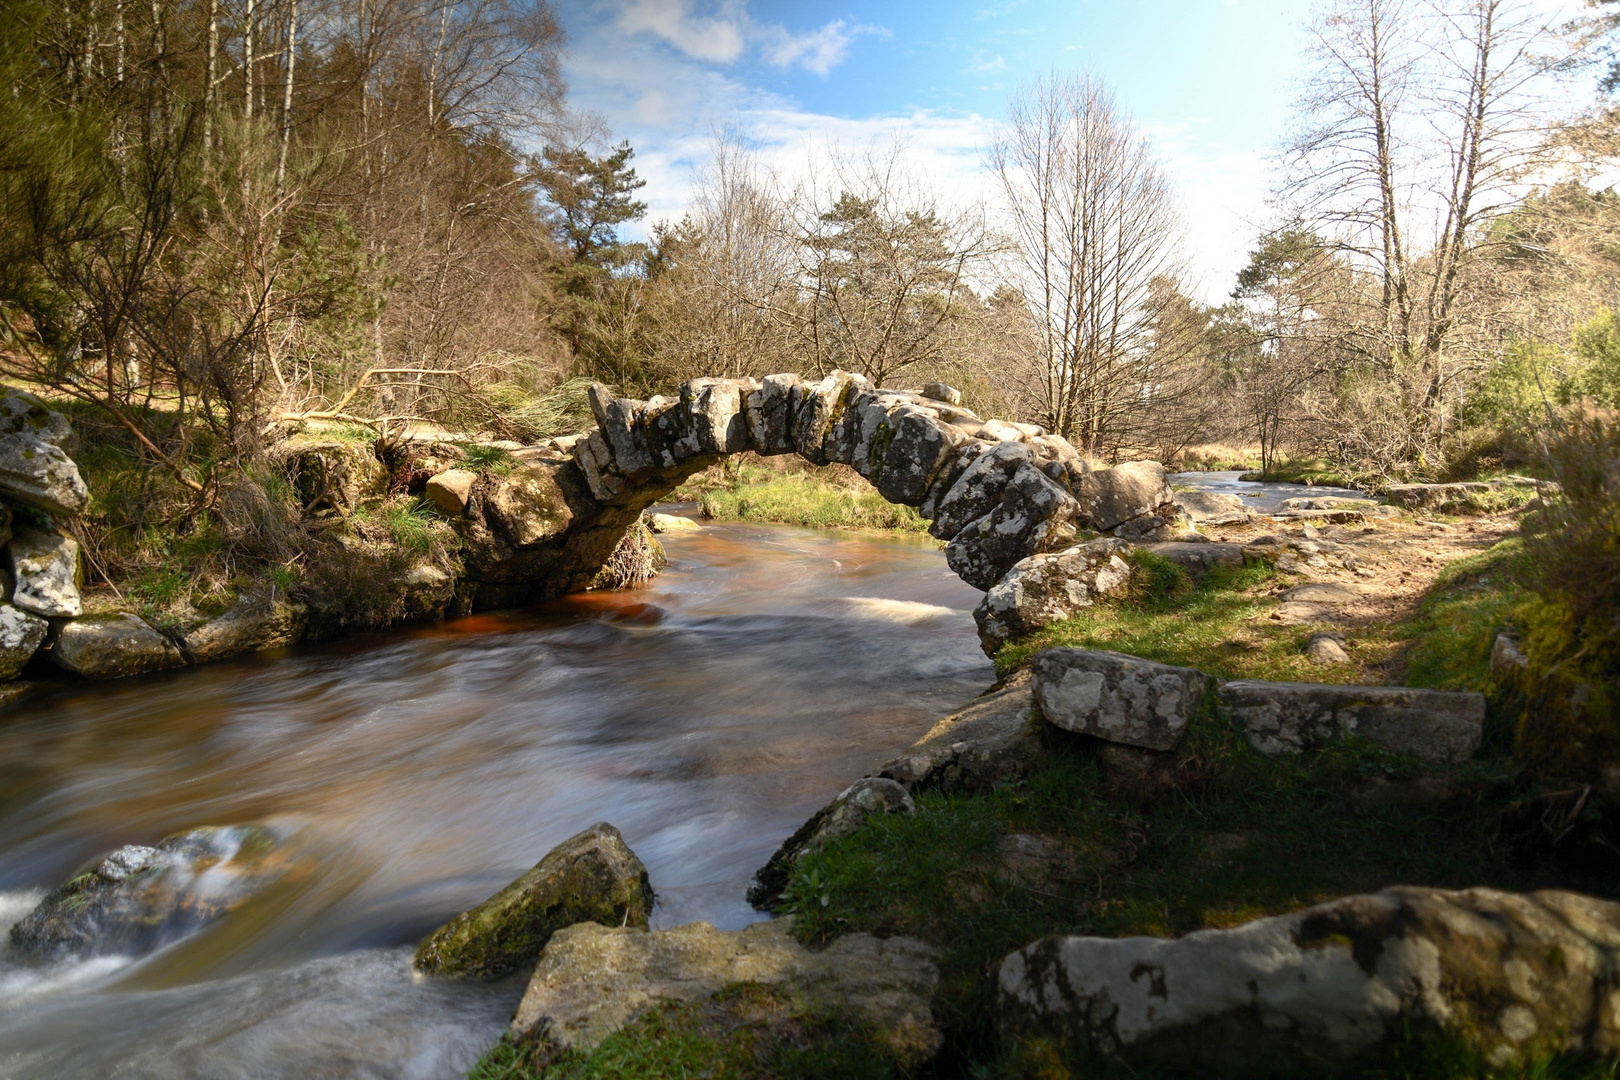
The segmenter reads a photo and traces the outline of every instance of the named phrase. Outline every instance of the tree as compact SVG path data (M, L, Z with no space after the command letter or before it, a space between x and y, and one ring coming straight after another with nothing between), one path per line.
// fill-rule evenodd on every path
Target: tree
M1512 200L1515 185L1541 157L1546 116L1535 90L1545 68L1536 51L1553 36L1545 15L1516 0L1329 0L1313 25L1312 68L1288 155L1284 200L1306 225L1323 236L1372 284L1342 336L1374 370L1362 384L1381 384L1406 436L1388 455L1413 461L1436 449L1465 379L1480 363L1473 344L1491 338L1478 321L1485 313L1467 310L1478 229Z
M1326 370L1332 345L1324 322L1325 300L1334 266L1332 255L1320 237L1300 229L1287 229L1264 237L1240 273L1232 297L1243 304L1244 323L1252 336L1248 347L1240 351L1231 367L1237 397L1244 411L1250 432L1260 444L1263 473L1272 471L1288 421L1299 418L1302 392Z
M1092 76L1050 76L1039 80L1017 97L991 151L991 165L1001 186L1017 260L1015 284L1031 306L1040 341L1040 362L1036 390L1042 424L1093 453L1117 448L1133 418L1149 407L1149 388L1158 379L1149 366L1154 326L1152 299L1155 281L1177 278L1181 230L1168 183L1143 138L1118 109L1110 92Z
M622 142L607 153L595 157L583 148L546 147L534 167L534 176L549 204L549 212L557 242L569 251L574 262L606 268L618 265L622 252L616 230L620 225L643 217L648 206L632 197L645 183L628 163L635 153L628 142Z

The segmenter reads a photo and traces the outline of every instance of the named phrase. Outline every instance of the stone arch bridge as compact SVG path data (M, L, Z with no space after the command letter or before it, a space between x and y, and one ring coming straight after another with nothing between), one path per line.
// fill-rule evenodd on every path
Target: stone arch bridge
M465 565L465 607L480 609L530 602L586 588L643 511L693 474L731 455L749 451L766 456L797 454L815 464L842 463L855 469L891 502L916 507L942 542L951 569L977 589L989 590L1021 559L1070 546L1082 530L1140 540L1168 539L1182 524L1161 466L1147 461L1100 469L1061 438L1033 426L982 419L959 405L959 394L937 383L919 393L876 388L862 376L836 370L816 383L791 374L771 375L761 380L700 378L682 384L677 395L642 401L614 397L600 384L590 390L596 430L517 451L517 467L504 475L462 479L459 491L429 491L447 510L459 506Z

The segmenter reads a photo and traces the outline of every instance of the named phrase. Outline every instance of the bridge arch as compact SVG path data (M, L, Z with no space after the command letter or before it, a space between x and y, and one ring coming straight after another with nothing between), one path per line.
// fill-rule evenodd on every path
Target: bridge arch
M518 452L518 467L505 476L484 478L471 492L462 522L470 608L495 607L536 600L586 588L645 509L673 492L687 478L729 456L749 451L765 456L797 454L813 464L841 463L852 467L891 502L916 507L944 547L951 570L977 589L989 590L1017 561L1070 545L1082 529L1142 538L1171 527L1177 511L1160 467L1152 477L1099 468L1063 439L1033 426L978 418L949 388L934 383L921 392L877 388L859 374L835 371L816 382L785 373L754 379L697 378L682 384L677 395L640 400L615 397L599 383L589 391L595 429Z

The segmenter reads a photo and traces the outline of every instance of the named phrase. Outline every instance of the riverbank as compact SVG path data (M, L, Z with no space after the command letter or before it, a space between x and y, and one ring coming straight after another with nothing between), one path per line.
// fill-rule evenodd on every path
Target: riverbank
M814 466L797 459L768 459L749 454L697 475L676 492L674 499L696 501L703 516L712 520L786 524L817 528L874 530L925 534L928 524L914 508L889 502L855 471L845 466Z
M1067 935L1178 937L1193 931L1229 928L1394 884L1438 888L1562 889L1614 897L1620 791L1570 780L1541 753L1546 732L1525 721L1524 685L1543 678L1561 656L1531 644L1561 617L1549 609L1514 516L1439 518L1345 508L1205 525L1205 550L1242 551L1236 565L1173 559L1144 547L1128 554L1131 586L995 652L1004 690L979 710L1029 708L1028 664L1053 646L1108 649L1207 672L1219 680L1253 678L1481 691L1487 696L1482 750L1468 759L1441 763L1352 738L1290 757L1261 754L1210 698L1200 704L1174 752L1131 752L1036 721L987 730L972 707L879 772L910 787L914 811L870 814L864 825L798 853L772 905L799 941L816 949L855 933L918 939L935 948L941 977L933 1008L946 1043L926 1075L944 1077L1113 1076L1072 1056L1073 1046L1042 1039L1007 1041L994 973L1004 958L1035 940ZM728 1076L812 1075L861 1033L834 1029L798 1043L805 1071L782 1070L772 1022L750 1015L671 1009L653 1013L592 1052L536 1057L536 1045L506 1040L486 1060L476 1078L656 1077L664 1055L697 1046ZM1613 1077L1613 1060L1547 1049L1510 1064L1488 1059L1478 1045L1416 1036L1348 1074L1364 1078ZM903 1076L878 1056L869 1075ZM1325 653L1311 647L1324 638L1338 647Z

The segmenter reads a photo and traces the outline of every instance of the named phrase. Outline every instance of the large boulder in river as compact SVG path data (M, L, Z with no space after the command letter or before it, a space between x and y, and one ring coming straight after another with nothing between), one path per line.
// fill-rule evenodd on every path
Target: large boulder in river
M1397 687L1265 682L1261 680L1238 680L1222 684L1217 693L1220 708L1256 749L1270 755L1305 752L1355 739L1434 763L1455 763L1471 758L1481 743L1487 701L1482 694Z
M1034 696L1037 707L1048 722L1072 732L1094 736L1108 742L1162 751L1174 749L1201 703L1209 678L1195 669L1167 665L1116 652L1053 647L1036 655L1033 665Z
M55 530L31 526L20 526L15 529L8 551L10 567L15 583L12 602L16 607L49 618L79 616L83 610L80 592L80 549L76 540Z
M72 433L67 417L50 409L34 395L7 387L0 397L0 494L17 502L59 515L72 516L80 513L88 502L89 493L76 465L59 446Z
M1119 591L1129 582L1133 568L1122 557L1132 546L1115 538L1098 538L1057 552L1037 554L1019 561L992 586L974 612L983 651L993 658L1001 647L1054 623L1072 617L1102 598Z
M1193 521L1213 521L1221 523L1247 519L1253 516L1242 497L1231 493L1190 490L1174 492L1174 502Z
M599 823L558 845L529 871L487 901L443 925L419 945L413 962L416 969L427 974L462 979L495 979L533 961L556 932L575 923L596 921L608 925L646 928L654 897L645 868L612 825Z
M51 661L64 669L92 679L118 678L183 666L187 661L173 642L134 614L128 612L104 616L77 618L65 624L47 655Z
M49 625L46 620L8 604L0 603L0 682L16 678L44 641Z
M942 1040L928 1005L939 980L933 951L920 941L899 937L881 939L862 933L841 935L824 950L812 952L794 940L789 919L777 919L725 933L704 922L656 932L586 923L563 929L552 938L535 970L510 1027L518 1038L540 1037L554 1047L587 1050L661 1003L707 999L729 986L747 982L774 989L844 1023L867 1029L879 1049L903 1069L915 1068L933 1057Z
M1334 1074L1378 1061L1398 1044L1415 1039L1459 1041L1500 1068L1555 1050L1610 1056L1620 1052L1620 1017L1612 976L1620 959L1620 905L1567 892L1507 893L1484 888L1461 891L1400 887L1339 900L1231 929L1198 931L1179 939L1068 937L1040 940L1006 957L998 971L999 1013L1005 1037L1055 1043L1069 1059L1123 1064L1137 1074L1246 1076Z
M189 933L234 908L293 867L280 850L278 836L261 826L203 827L167 837L155 846L133 845L122 847L70 878L9 931L13 956L36 962L92 953L140 954Z

